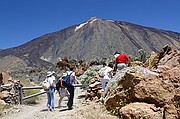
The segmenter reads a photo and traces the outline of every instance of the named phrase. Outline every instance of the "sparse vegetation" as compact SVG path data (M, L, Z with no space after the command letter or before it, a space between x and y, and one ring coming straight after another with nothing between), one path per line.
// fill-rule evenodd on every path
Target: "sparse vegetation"
M37 104L37 102L40 98L36 96L37 97L34 97L24 100L24 103L29 104ZM39 92L41 90L37 89L33 89L35 90L25 90L24 92L24 96L26 96L34 94ZM19 79L22 85L25 86L33 86L29 81L21 79Z
M37 104L37 102L40 98L36 96L37 97L33 97L25 100L24 102L27 104ZM39 90L29 90L25 91L25 96L31 95L39 92Z
M133 57L134 61L139 61L143 63L145 63L148 58L149 58L149 54L143 49L141 49L138 51L139 55L140 56L134 58Z
M1 112L5 109L7 109L11 108L11 105L1 105L0 103L0 112ZM1 116L1 113L0 114Z
M0 104L0 110L1 112L4 108L4 106Z
M119 103L117 104L119 105L110 111L111 113L112 114L116 116L120 115L119 114L119 109L120 109L125 106L126 106L127 102L126 103L126 99L119 99L121 100L115 103Z

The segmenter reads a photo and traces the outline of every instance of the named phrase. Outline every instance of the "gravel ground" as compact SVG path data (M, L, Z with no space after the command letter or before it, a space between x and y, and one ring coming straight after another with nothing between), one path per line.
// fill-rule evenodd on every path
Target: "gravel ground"
M42 99L41 102L35 105L23 105L17 106L15 110L16 110L15 113L9 113L2 117L0 117L0 119L106 119L104 118L113 119L118 119L118 117L110 115L105 109L103 105L99 102L90 101L88 102L84 100L85 91L84 91L78 87L78 88L75 89L75 92L74 105L72 110L67 110L66 104L67 102L67 98L64 98L62 104L63 108L60 108L60 109L56 107L58 104L58 94L55 93L55 107L54 111L48 111L46 106L47 100L46 94L45 93ZM80 97L82 98L79 98Z

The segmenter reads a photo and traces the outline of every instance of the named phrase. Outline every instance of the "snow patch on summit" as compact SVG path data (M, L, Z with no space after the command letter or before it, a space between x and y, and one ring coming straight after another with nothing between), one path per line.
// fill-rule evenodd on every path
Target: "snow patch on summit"
M81 28L89 22L84 22L86 23L83 23L78 26L76 26L75 31L79 30Z
M78 26L76 26L75 31L79 30L81 28L87 24L90 23L91 24L98 19L93 19L91 20L81 24Z

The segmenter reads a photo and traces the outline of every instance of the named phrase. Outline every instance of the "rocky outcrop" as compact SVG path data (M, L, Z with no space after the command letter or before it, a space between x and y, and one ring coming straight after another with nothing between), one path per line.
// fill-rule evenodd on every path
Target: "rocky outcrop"
M96 77L90 80L92 81L89 82L89 86L87 88L86 98L84 99L88 100L87 99L91 100L96 99L100 99L101 97L101 95L102 91L101 93L102 86L100 85L102 85L100 80L99 79L101 78Z
M158 60L152 69L157 72L153 72L145 68L138 66L127 69L116 74L116 76L109 83L106 92L105 103L107 110L112 110L119 106L119 102L125 99L126 101L126 106L120 109L119 112L123 119L143 118L148 117L153 119L155 115L161 119L178 119L180 116L180 61L180 51L170 46L165 46L158 56ZM161 113L154 111L157 107ZM139 104L138 102L144 102ZM152 105L150 105L153 104L153 108ZM140 115L135 115L138 114Z

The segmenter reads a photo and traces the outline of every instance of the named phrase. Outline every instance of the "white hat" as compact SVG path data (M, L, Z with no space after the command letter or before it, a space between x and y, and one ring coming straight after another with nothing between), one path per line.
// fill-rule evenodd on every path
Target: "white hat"
M114 56L116 59L119 55L120 54L115 54Z
M53 73L54 72L48 71L47 74L47 76L51 76Z
M67 74L65 73L63 73L62 76L63 77L67 76Z

